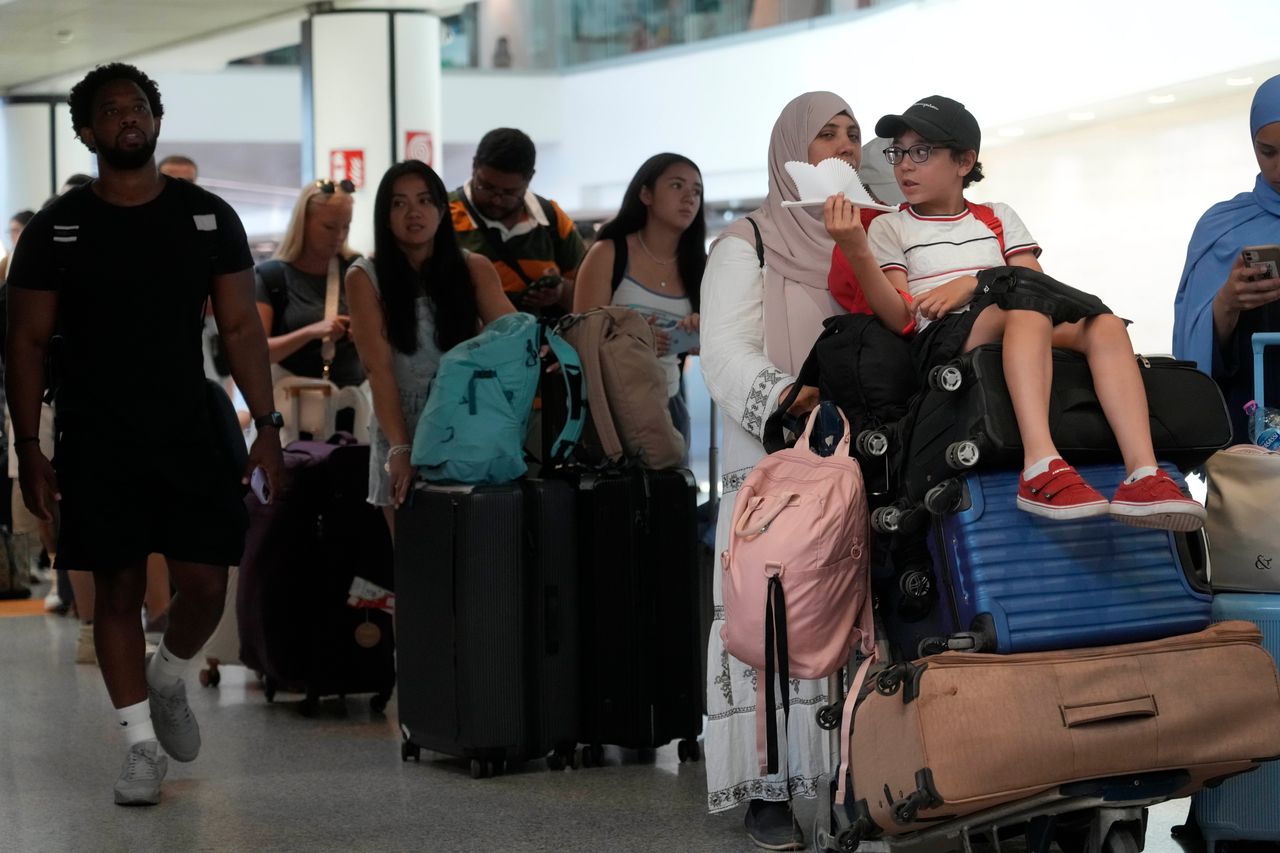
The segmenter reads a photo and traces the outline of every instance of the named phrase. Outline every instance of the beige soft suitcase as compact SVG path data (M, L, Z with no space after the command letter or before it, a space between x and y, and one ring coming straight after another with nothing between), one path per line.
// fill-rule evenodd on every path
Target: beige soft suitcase
M1175 796L1187 795L1211 781L1253 768L1258 761L1280 757L1280 682L1274 662L1261 645L1261 634L1253 623L1231 620L1197 633L1139 644L1004 656L950 652L896 665L870 678L875 685L856 709L850 745L855 811L864 812L885 835L895 836L1041 794L1068 783L1126 774L1180 770L1188 774Z

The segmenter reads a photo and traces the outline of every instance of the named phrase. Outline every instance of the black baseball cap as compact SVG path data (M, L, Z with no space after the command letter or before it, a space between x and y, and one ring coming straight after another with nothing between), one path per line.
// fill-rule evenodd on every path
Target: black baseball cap
M898 137L906 129L914 130L929 141L940 145L946 144L957 150L979 150L981 139L980 127L974 117L960 102L936 94L922 99L910 107L900 115L886 115L879 119L875 126L875 135L891 139Z

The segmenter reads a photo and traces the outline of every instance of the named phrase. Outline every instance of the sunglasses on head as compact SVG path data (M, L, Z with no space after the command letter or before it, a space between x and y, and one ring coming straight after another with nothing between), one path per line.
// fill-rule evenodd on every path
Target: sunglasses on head
M326 179L319 179L314 182L314 186L318 188L323 194L332 195L336 189L340 189L347 194L353 194L356 188L352 181L348 179L344 179L336 183L334 181Z

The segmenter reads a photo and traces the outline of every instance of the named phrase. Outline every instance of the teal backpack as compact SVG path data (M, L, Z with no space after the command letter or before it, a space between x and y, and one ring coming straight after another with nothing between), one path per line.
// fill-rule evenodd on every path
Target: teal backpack
M575 350L554 331L546 330L532 314L514 313L494 319L480 334L450 349L442 358L414 436L411 459L426 480L445 483L494 484L510 482L526 472L524 443L542 371L540 353L543 343L549 345L561 368L560 373L566 383L568 418L552 449L552 459L566 459L581 435L585 414L581 363Z

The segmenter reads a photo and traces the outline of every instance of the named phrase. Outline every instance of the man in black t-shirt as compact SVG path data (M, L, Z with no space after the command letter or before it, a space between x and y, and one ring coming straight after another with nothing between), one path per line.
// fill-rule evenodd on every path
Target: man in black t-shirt
M186 701L184 672L218 624L224 601L228 566L239 562L248 520L241 495L253 469L261 467L273 488L281 470L280 415L273 411L266 342L253 299L252 262L241 223L228 204L192 184L159 175L153 154L163 109L156 84L132 65L114 64L97 68L72 89L69 99L73 127L81 141L97 155L99 179L65 194L31 220L9 274L8 388L24 503L39 518L50 519L56 502L61 519L58 556L72 570L92 570L96 586L95 641L100 668L130 749L114 791L121 805L156 804L168 763L160 748L176 760L193 761L200 748L199 729ZM232 372L257 421L258 435L243 471L233 460L235 436L219 429L218 400L204 379L201 343L202 311L210 297ZM139 615L146 583L145 558L152 552L166 555L177 592L170 609L170 625L156 653L147 660ZM58 420L54 463L42 455L37 436L40 402L47 381L55 389ZM56 332L62 345L49 347Z

